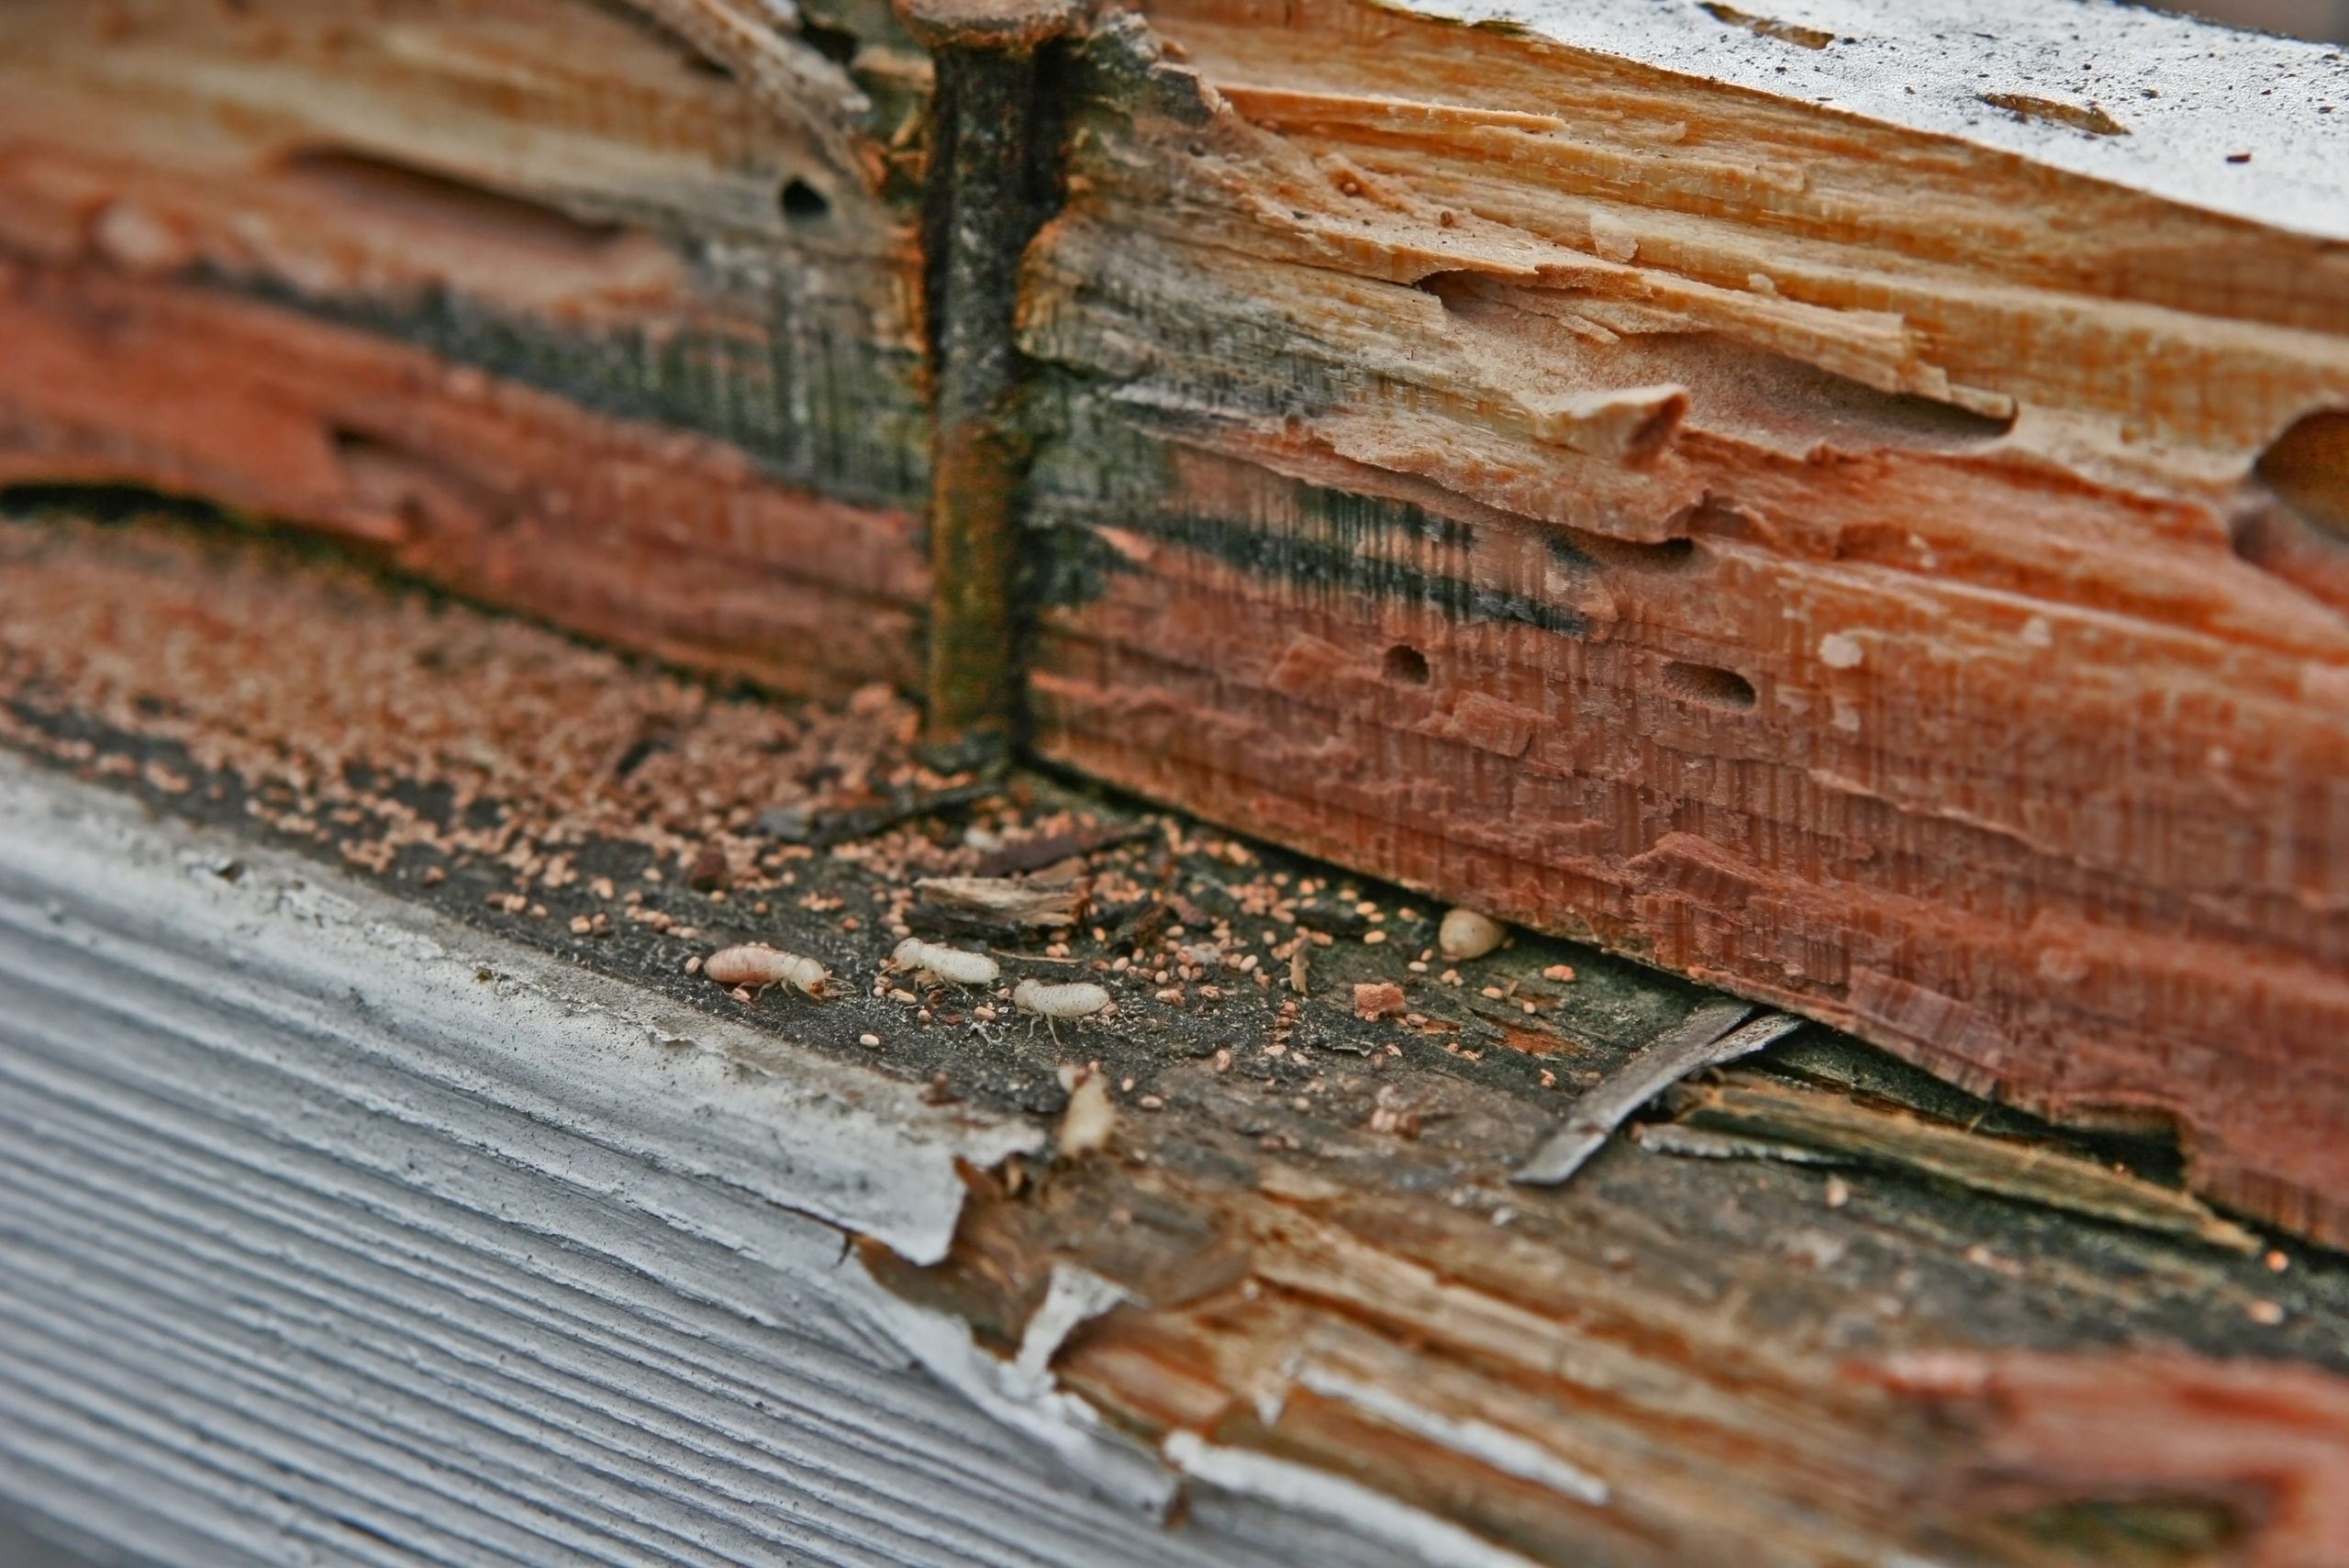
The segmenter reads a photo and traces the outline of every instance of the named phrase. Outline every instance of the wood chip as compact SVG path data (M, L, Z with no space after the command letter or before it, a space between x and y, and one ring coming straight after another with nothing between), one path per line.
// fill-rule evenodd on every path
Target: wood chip
M1039 929L1060 929L1076 924L1077 907L1085 894L1081 884L1041 888L1014 879L971 877L921 878L915 886L924 904L948 914L1001 926Z
M1157 830L1147 823L1094 825L1006 845L984 857L975 868L977 877L992 878L1035 871L1119 843L1148 836Z
M1621 1122L1659 1093L1698 1069L1750 1053L1799 1026L1801 1020L1784 1015L1770 1015L1740 1028L1753 1008L1741 1002L1715 1002L1700 1006L1677 1027L1648 1044L1577 1101L1564 1126L1550 1137L1509 1179L1527 1184L1554 1184L1567 1180L1596 1152Z
M1685 1086L1675 1095L1675 1108L1688 1128L1819 1148L1948 1180L1978 1191L2161 1233L2187 1237L2246 1255L2258 1251L2258 1239L2191 1196L2055 1147L1990 1137L1957 1126L1745 1073L1719 1084Z

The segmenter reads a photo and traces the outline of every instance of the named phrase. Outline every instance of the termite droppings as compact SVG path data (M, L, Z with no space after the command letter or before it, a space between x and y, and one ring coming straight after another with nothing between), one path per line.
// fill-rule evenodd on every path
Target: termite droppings
M714 892L725 889L731 882L731 869L724 851L717 846L709 845L703 848L686 868L687 885L696 891Z

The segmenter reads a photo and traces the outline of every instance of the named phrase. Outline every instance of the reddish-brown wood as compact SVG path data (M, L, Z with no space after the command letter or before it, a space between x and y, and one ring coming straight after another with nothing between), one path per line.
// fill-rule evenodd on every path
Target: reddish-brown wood
M1066 207L1025 255L1018 328L1030 384L985 400L1008 420L1000 481L1035 453L1025 505L1046 600L1030 651L1034 740L1043 754L1369 871L1842 1023L1946 1075L2063 1118L2176 1125L2203 1193L2315 1237L2349 1238L2349 562L2337 429L2349 403L2349 292L2338 246L1980 145L1554 43L1341 1L1167 0L1092 26L1064 73ZM675 34L566 0L417 6L392 28L363 6L42 4L0 18L0 249L9 257L8 474L158 483L363 536L442 579L595 634L792 687L916 677L926 468L916 214L930 61L875 7L827 11L859 44L843 72L729 0L646 4ZM651 395L614 370L684 342L696 385L634 423L578 412ZM509 329L553 358L451 368Z
M607 976L664 1044L635 1078L581 1091L577 1112L676 1106L714 1040L727 1078L763 1092L828 1056L819 1118L929 1101L918 1122L868 1121L883 1163L943 1128L1031 1127L1030 1158L965 1173L948 1255L919 1267L866 1232L864 1264L902 1297L953 1314L926 1341L977 1344L976 1372L1082 1424L1099 1418L1186 1473L1172 1546L1209 1559L1219 1490L1185 1451L1341 1489L1533 1562L1587 1568L1936 1562L1968 1568L2129 1564L2064 1537L2131 1507L2206 1527L2216 1543L2153 1557L2167 1568L2334 1561L2343 1543L2322 1488L2339 1469L2349 1265L2313 1248L2262 1245L2193 1211L2143 1142L2080 1147L1823 1030L1801 1030L1719 1082L1688 1087L1557 1189L1511 1184L1517 1158L1688 1013L1688 989L1665 974L1524 934L1446 973L1413 957L1439 940L1436 910L1165 813L1140 814L1021 773L989 799L917 765L917 714L876 687L836 709L732 696L484 610L430 604L330 554L163 520L125 529L50 517L0 522L0 740L208 828L146 859L150 885L192 876L278 897L295 845L365 880L311 865L300 919L392 891L395 931L423 904L467 920L459 988L521 968L585 1006ZM9 1248L46 1212L68 1252L94 1219L151 1210L85 1173L151 1157L161 1194L189 1190L184 1136L131 1121L112 1156L79 1157L28 1118L57 1103L38 1077L13 1095L0 1153L43 1174L15 1182ZM375 934L351 975L370 1020L328 1041L298 1080L382 1096L373 1019L415 1020L400 985L415 948ZM107 1068L77 1100L136 1114L207 1081L126 1071L113 1032L135 1003L96 985L88 1035L56 1030L49 1055ZM400 1189L548 1160L532 1117L362 1192L395 1218L414 1212ZM910 924L951 907L995 913L994 985L919 973ZM468 1099L440 1090L275 1135L323 1153L340 1183L369 1173L366 1135ZM1858 1156L1851 1164L1672 1157L1664 1136L1709 1127ZM726 950L820 962L827 994L730 992ZM488 1240L609 1258L527 1206L485 1217ZM1028 985L1082 977L1119 1006L1046 1023ZM1053 950L1001 933L1017 910L1092 902ZM828 853L776 841L774 817L874 828ZM377 1318L306 1293L316 1332L372 1346ZM249 1235L281 1214L242 1161L221 1182ZM623 1211L594 1163L555 1171L599 1226ZM262 1342L239 1421L282 1410L281 1359ZM224 1032L182 963L152 1008ZM15 883L13 923L91 942L72 904L27 906ZM330 1381L298 1391L367 1434L387 1418ZM718 1298L759 1315L801 1310L796 1293L743 1296L728 1251ZM450 1277L413 1229L390 1233L403 1276ZM1038 1317L1077 1269L1098 1317ZM753 1161L799 1170L807 1146L785 1122ZM674 1428L697 1453L744 1429L694 1418ZM707 1304L710 1277L621 1273ZM119 1273L72 1287L99 1313L120 1307ZM17 806L0 848L18 866L39 851ZM542 1372L540 1323L534 1310L514 1362ZM112 943L83 974L140 974ZM238 965L221 987L250 997L269 972ZM121 1363L98 1344L74 1371L111 1378ZM536 972L482 926L554 957ZM855 1277L818 1233L814 1269ZM201 1441L202 1402L163 1416ZM263 1019L259 1045L280 1073L284 1036ZM625 1473L592 1498L643 1496ZM1090 1096L1054 1093L1091 1064Z
M1984 1505L2083 1495L2188 1497L2243 1506L2258 1521L2241 1560L2253 1568L2322 1568L2349 1557L2349 1382L2306 1367L2212 1360L2172 1351L2069 1356L2017 1352L1987 1355L1936 1353L1898 1359L1862 1374L1967 1416L1982 1440L1975 1456L1950 1477L1949 1491Z
M145 484L341 532L440 582L615 642L794 691L840 692L872 680L915 683L930 577L916 516L924 481L913 331L916 260L906 219L867 188L880 167L840 156L840 103L778 117L771 66L816 58L808 85L838 68L756 28L731 42L771 45L734 80L631 14L547 0L418 6L390 21L366 4L198 7L158 0L119 6L30 4L0 19L0 473L14 480Z
M1045 752L1150 794L1543 929L1571 932L1848 1027L1950 1077L2064 1118L2175 1123L2206 1193L2334 1241L2349 1235L2349 621L2323 577L2237 539L2272 519L2321 562L2349 554L2277 500L2252 472L2265 446L2311 410L2349 405L2349 287L2326 247L1968 146L1507 34L1428 23L1341 1L1286 7L1170 0L1140 28L1096 38L1132 100L1098 106L1075 145L1070 208L1030 255L1023 323L1030 352L1086 373L1066 394L1081 439L1120 431L1119 502L1046 486L1044 514L1095 540L1095 586L1048 611L1033 677Z
M928 580L916 518L900 511L849 505L767 479L741 451L702 437L589 415L565 401L370 335L200 288L0 262L0 481L136 483L321 527L358 541L422 576L604 639L792 691L840 693L873 680L914 683L920 668L916 638Z

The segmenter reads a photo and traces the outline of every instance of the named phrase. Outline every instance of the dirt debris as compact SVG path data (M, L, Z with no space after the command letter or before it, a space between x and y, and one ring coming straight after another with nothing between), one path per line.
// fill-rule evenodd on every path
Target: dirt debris
M379 578L362 566L221 529L48 519L0 523L0 742L139 795L154 809L235 827L335 862L454 917L921 1085L926 1099L1066 1122L1063 1052L1082 1048L1117 1133L1085 1160L1036 1179L1063 1194L1135 1170L1220 1184L1276 1159L1320 1164L1359 1192L1506 1192L1505 1173L1591 1085L1688 1013L1705 993L1624 960L1524 931L1484 958L1438 962L1439 908L1319 863L1039 773L983 780L929 769L912 747L912 709L882 689L829 708L720 690ZM2173 1340L2227 1351L2251 1332L2327 1356L2349 1273L2294 1262L2287 1321L2259 1327L2244 1303L2278 1298L2283 1284L2263 1261L2103 1227L2050 1230L2046 1213L1885 1172L1831 1208L1801 1167L1671 1158L1615 1139L1572 1189L1508 1201L1512 1238L1575 1250L1593 1221L1673 1249L1695 1279L1772 1233L1831 1222L1866 1287L1837 1288L1817 1333L1859 1345L1945 1322L2027 1339L2049 1320L2048 1291L2086 1291ZM1765 1067L2009 1136L2058 1135L1813 1028L1774 1048ZM984 957L998 973L974 989L890 963L929 908L918 884L982 878L1018 908L1059 911L1041 925L973 909L997 929L920 933L931 947ZM829 971L824 1001L708 975L713 954L760 944ZM1097 987L1109 1000L1097 1013L1062 1019L1015 1006L1019 985ZM2109 1144L2086 1151L2175 1184L2157 1151ZM1861 1308L1920 1269L1897 1318ZM2021 1269L2014 1275L1967 1261L1976 1247ZM1378 997L1377 1018L1356 1017L1357 986Z
M73 714L132 736L176 743L200 773L237 775L250 816L274 831L329 847L346 862L380 875L410 849L503 865L515 891L567 886L588 840L637 844L697 890L781 886L789 858L754 824L761 811L794 807L836 812L893 789L938 790L966 780L932 774L909 754L917 714L886 687L867 687L839 709L762 703L578 644L550 630L413 591L388 594L362 570L234 536L57 520L0 527L0 740L110 775L142 765L41 720ZM185 795L195 781L159 761L142 764L155 788Z

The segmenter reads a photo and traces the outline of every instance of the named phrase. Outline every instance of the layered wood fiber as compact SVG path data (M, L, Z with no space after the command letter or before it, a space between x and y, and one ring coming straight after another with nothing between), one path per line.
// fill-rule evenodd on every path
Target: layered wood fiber
M1038 1140L1016 1121L921 1106L912 1088L803 1051L763 1052L739 1029L665 1016L660 1001L230 839L140 824L136 807L6 763L0 784L0 1494L119 1551L178 1568L297 1562L328 1565L952 1565L1179 1568L1317 1557L1404 1568L1376 1540L1229 1496L1176 1535L1023 1438L955 1380L984 1373L964 1329L877 1290L848 1248L856 1234L921 1257L943 1251L960 1203L956 1161L989 1164Z
M1030 717L1041 754L1359 867L1840 1022L1947 1075L2064 1118L2175 1124L2207 1194L2323 1239L2349 1235L2349 1074L2337 1046L2349 1018L2349 573L2339 545L2349 306L2338 245L2090 178L2081 159L2032 156L1560 44L1353 4L1185 0L1093 18L1067 79L1063 210L1026 253L1016 324L1029 380L1001 412L1032 439ZM796 30L737 0L213 6L13 6L0 59L0 261L13 353L0 362L0 471L18 479L134 479L335 528L463 590L668 656L804 690L920 672L930 465L919 222L930 61L879 7L814 6ZM1802 65L1844 45L1716 8L1722 34ZM2026 98L2054 135L2110 134Z
M2349 400L2349 283L2334 250L1981 149L1542 42L1338 2L1273 7L1175 0L1096 30L1063 216L1030 252L1021 341L1052 367L1064 450L1041 459L1034 492L1052 563L1032 682L1041 751L1138 789L1542 928L1574 932L1844 1025L1952 1077L2063 1116L2173 1121L2207 1192L2322 1237L2346 1235L2349 999L2349 626L2326 564L2342 548L2310 523L2343 471L2304 485L2294 512L2251 473L2294 422Z
M1522 1042L1459 1054L1321 996L1294 1029L1287 1080L1265 1082L1262 1010L1226 1006L1212 1024L1248 1058L1230 1072L1194 1054L1144 998L1065 1039L916 1028L867 982L895 938L832 932L841 999L746 1006L629 980L527 925L484 932L369 879L8 759L0 764L0 1495L163 1562L1188 1563L1316 1561L1472 1568L1753 1562L2073 1568L2099 1562L2097 1514L2185 1538L2157 1562L2315 1568L2338 1559L2344 1523L2331 1494L2349 1450L2339 1262L2299 1249L2287 1270L2143 1230L2105 1229L1854 1169L1841 1199L1817 1171L1676 1159L1619 1143L1566 1193L1511 1192L1507 1162L1562 1099L1475 1059L1598 1060L1530 1018ZM978 1084L1070 1053L1142 1073L1158 1106L1121 1088L1112 1147L1083 1161L1050 1162L1051 1123ZM1610 1014L1636 1031L1682 1006L1675 983L1626 969L1631 995L1577 998L1578 1033ZM1376 1103L1409 1110L1413 1137L1331 1113L1364 1090L1354 1064L1391 1043ZM919 1051L941 1042L963 1098L927 1093ZM801 946L834 921L806 912L781 922Z
M449 585L615 640L798 692L915 678L928 583L916 516L926 486L926 428L917 386L918 266L906 217L881 192L886 170L837 166L836 150L629 13L547 0L486 5L247 6L27 5L0 19L0 477L141 483L341 531Z

